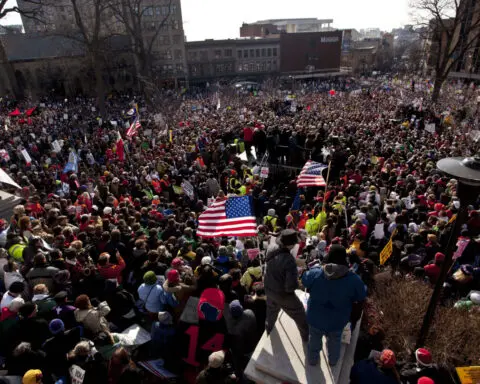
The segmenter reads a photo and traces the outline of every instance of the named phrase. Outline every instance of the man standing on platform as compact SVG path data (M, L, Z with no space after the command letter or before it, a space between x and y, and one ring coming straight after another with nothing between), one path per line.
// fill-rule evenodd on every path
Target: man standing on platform
M366 287L358 275L350 271L346 257L346 251L343 246L334 244L330 248L328 255L324 259L324 265L320 267L315 267L303 274L302 279L303 284L310 294L307 306L307 318L309 326L308 361L310 365L318 364L324 335L327 339L329 365L335 366L340 356L341 340L343 330L351 318L352 308L362 306L366 296Z
M266 260L266 271L264 281L264 285L267 298L266 329L268 336L271 332L277 319L280 309L283 309L296 323L304 342L308 341L308 328L304 306L294 291L298 288L298 273L295 258L291 255L291 251L298 242L298 235L296 231L288 229L283 231L277 240L277 244L272 245L267 249Z

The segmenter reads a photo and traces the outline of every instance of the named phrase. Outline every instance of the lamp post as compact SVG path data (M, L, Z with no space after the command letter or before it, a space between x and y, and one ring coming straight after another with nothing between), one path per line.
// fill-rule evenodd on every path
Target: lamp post
M444 173L454 178L458 181L457 190L457 195L460 201L460 207L456 219L453 224L453 228L445 251L445 260L442 266L441 272L436 284L430 300L416 344L416 348L423 347L429 332L441 292L453 259L454 248L463 224L466 222L468 217L467 206L476 200L480 191L480 156L468 158L462 158L458 157L442 159L437 162L437 168Z

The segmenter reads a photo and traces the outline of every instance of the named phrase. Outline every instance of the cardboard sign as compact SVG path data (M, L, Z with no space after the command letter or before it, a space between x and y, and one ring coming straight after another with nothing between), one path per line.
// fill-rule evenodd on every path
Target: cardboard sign
M268 178L269 174L269 168L267 167L262 167L260 173L260 178L264 178L264 179Z
M462 384L475 384L480 383L480 366L472 366L468 367L456 367L456 370L461 383Z

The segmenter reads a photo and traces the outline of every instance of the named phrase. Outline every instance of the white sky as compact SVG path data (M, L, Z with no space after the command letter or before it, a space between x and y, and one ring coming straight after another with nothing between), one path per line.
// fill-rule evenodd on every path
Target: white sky
M210 38L217 39L234 38L239 37L239 28L243 22L252 22L263 19L298 18L305 18L334 19L332 27L341 28L379 28L386 31L402 26L410 21L409 13L408 0L251 0L182 0L182 9L185 33L188 41L202 40ZM15 14L3 20L0 24L17 24L21 23L20 17ZM16 0L10 0L9 5L14 4Z

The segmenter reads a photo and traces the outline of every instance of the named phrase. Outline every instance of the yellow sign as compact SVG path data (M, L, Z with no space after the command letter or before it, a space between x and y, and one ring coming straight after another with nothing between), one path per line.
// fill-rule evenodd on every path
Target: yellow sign
M462 384L480 384L480 366L471 366L469 367L456 367L456 370L461 383Z
M456 219L457 215L455 213L454 216L453 214L451 218L448 222L447 225L450 224L452 224Z
M393 251L393 236L396 234L397 230L395 229L392 234L388 242L383 249L380 254L380 265L382 265L390 258Z

